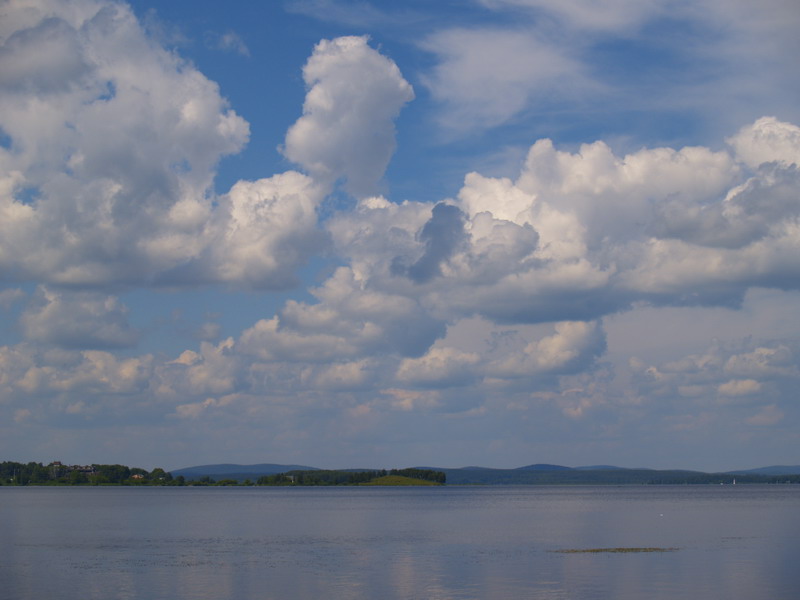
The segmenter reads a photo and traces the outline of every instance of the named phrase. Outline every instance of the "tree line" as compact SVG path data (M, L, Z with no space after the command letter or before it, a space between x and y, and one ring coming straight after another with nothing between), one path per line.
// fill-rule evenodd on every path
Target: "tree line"
M0 464L0 485L183 485L187 483L183 477L173 478L170 473L161 468L156 468L150 471L144 469L116 464L66 465L57 462L46 465L34 462L24 463L5 461Z
M298 485L303 486L329 486L358 485L369 482L382 477L391 476L398 476L444 484L447 476L443 472L426 469L406 468L408 469L374 470L359 470L355 471L341 470L296 470L278 474L261 476L257 480L257 485L280 486Z
M56 462L46 465L34 462L24 463L5 461L0 464L0 485L114 485L147 486L228 486L245 485L278 486L291 485L314 486L357 485L390 475L394 475L444 484L447 476L443 472L425 469L361 470L335 470L289 471L285 473L260 476L255 483L248 479L242 481L226 478L215 480L207 475L189 481L182 475L174 477L162 468L156 468L150 471L144 469L116 464L66 465Z

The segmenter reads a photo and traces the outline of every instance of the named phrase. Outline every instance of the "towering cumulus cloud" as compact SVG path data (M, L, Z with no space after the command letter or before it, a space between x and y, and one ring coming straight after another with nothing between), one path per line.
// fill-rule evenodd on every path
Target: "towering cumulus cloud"
M303 116L288 130L284 152L289 159L302 166L320 182L330 185L340 178L345 178L347 190L358 197L374 193L395 149L394 121L402 107L415 97L412 88L402 76L395 63L368 46L366 37L343 37L319 42L303 70L304 81L309 88L303 108Z
M215 198L212 183L220 158L239 151L249 139L249 124L231 110L214 82L148 37L125 4L80 0L4 5L0 57L0 275L4 279L35 279L58 285L99 288L105 285L188 285L217 282L264 289L284 288L295 283L293 272L322 244L315 211L324 194L306 175L291 172L253 182L240 182L227 194ZM363 44L362 52L383 67L386 61ZM392 150L387 147L379 174L378 179ZM370 146L363 151L381 153Z
M110 282L145 282L198 256L205 242L211 207L209 190L219 157L238 151L248 139L248 124L228 108L216 85L191 66L149 40L126 5L80 0L73 2L43 2L24 7L18 4L4 7L0 110L0 127L9 141L0 151L2 186L0 201L0 269L5 276L33 277L61 284L95 286Z

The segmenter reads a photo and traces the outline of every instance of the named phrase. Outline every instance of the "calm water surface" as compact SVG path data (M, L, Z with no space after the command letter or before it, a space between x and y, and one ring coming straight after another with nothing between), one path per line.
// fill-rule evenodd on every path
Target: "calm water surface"
M625 600L681 598L794 600L800 596L800 486L720 486L577 487L308 488L0 488L0 598L12 600L199 599L514 599ZM651 553L562 553L558 550L658 547L676 550Z

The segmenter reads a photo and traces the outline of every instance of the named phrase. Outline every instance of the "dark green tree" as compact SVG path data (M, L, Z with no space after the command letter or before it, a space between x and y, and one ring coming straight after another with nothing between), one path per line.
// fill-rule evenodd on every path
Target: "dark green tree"
M71 470L67 478L67 482L71 485L80 485L87 484L89 480L85 474L77 470Z
M163 485L169 483L172 479L172 475L168 472L161 468L155 468L150 472L149 477L150 481L154 484L159 484Z

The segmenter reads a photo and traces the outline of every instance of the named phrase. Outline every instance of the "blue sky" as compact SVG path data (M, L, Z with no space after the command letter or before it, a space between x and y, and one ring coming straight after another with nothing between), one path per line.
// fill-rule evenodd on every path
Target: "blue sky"
M307 464L322 467L484 466L513 467L539 462L720 470L799 462L800 318L800 76L794 63L800 50L800 10L792 1L550 0L197 2L14 1L0 3L0 449L3 460L119 463L170 468L215 462Z

